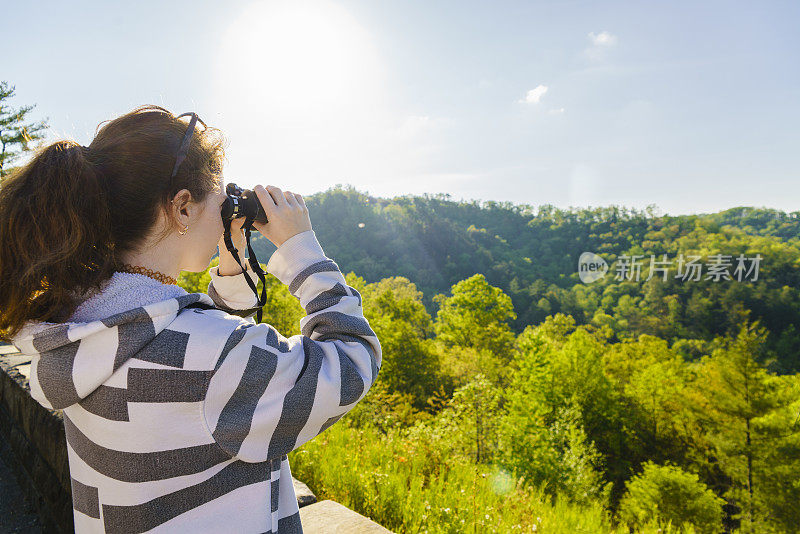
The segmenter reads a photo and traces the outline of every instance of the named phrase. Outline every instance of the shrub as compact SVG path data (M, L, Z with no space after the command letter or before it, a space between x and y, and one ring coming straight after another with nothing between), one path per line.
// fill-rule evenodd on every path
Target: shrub
M721 530L723 500L715 495L695 474L686 472L677 467L668 465L662 466L647 462L642 473L632 478L627 485L627 491L620 503L619 513L620 519L636 529L654 519L669 521L674 525L693 525L699 533L715 533Z

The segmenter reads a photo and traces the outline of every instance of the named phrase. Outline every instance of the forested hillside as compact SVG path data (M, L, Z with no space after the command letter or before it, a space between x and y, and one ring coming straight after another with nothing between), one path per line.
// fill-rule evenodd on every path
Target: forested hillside
M738 326L742 312L759 321L769 330L764 359L776 372L796 372L800 365L800 212L786 213L774 210L737 207L719 213L684 216L658 216L654 207L641 211L621 207L563 210L547 205L535 207L504 202L457 202L444 195L382 199L339 186L306 198L315 231L327 252L345 272L353 271L370 283L394 276L407 277L422 293L427 313L436 314L435 295L447 293L452 285L479 272L511 298L516 315L509 323L516 334L559 311L572 316L578 324L613 324L613 341L632 339L642 333L659 336L671 342L680 339L709 340ZM587 250L603 256L610 265L621 255L643 255L648 266L651 255L677 261L679 254L701 256L705 262L713 254L762 256L758 281L686 281L674 278L676 265L665 283L654 278L648 283L645 265L640 281L615 279L611 271L603 280L587 285L578 279L578 257ZM254 246L260 259L267 259L275 247L256 232ZM682 350L693 350L684 342Z
M289 455L293 472L323 498L334 498L399 533L526 532L546 533L797 532L800 521L800 298L800 214L740 207L714 214L671 217L614 207L566 211L547 206L454 202L443 196L379 199L339 187L306 198L315 231L327 255L336 261L363 298L364 313L381 341L384 361L378 380L363 400L339 422ZM305 312L279 281L268 275L264 319L286 336L296 335ZM584 252L594 253L609 265L605 276L588 284L580 279L577 263ZM184 273L180 282L189 291L206 291L208 273ZM259 258L265 265L274 247L261 237L255 240ZM700 259L698 277L678 258ZM633 275L636 256L644 259L639 280Z

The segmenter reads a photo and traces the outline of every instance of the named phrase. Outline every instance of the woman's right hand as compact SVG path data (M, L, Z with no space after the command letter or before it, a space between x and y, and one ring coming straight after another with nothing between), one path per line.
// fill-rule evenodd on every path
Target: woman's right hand
M275 186L269 185L265 186L257 185L253 190L256 194L265 212L269 222L261 224L254 221L252 225L278 248L288 239L299 233L312 229L308 210L304 200L300 194L296 194L289 191L283 191Z

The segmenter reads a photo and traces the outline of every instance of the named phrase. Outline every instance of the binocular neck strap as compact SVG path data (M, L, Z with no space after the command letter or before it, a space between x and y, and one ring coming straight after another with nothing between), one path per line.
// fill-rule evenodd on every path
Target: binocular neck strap
M257 259L251 244L251 229L254 218L247 217L243 226L245 233L249 256L248 260L252 270L257 274L262 284L262 291L259 297L257 286L252 281L245 273L245 280L258 299L258 309L256 315L256 322L261 323L263 307L266 302L266 276ZM239 251L235 247L232 240L231 231L231 219L223 219L224 229L224 240L227 248L244 272L245 269L239 258Z

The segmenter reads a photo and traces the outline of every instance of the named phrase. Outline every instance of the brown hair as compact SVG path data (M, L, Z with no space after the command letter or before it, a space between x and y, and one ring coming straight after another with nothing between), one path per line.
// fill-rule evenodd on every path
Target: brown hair
M220 184L225 142L220 130L196 128L186 157L174 179L170 179L180 142L187 130L187 125L161 106L140 106L113 120L102 122L88 149L68 140L58 141L36 151L31 161L5 180L0 187L0 339L10 341L28 320L63 322L73 313L79 302L78 296L93 288L99 290L120 264L120 254L136 251L154 226L161 210L169 210L169 201L182 189L190 190L193 202L201 202ZM163 239L178 226L171 216L170 223L158 240Z

